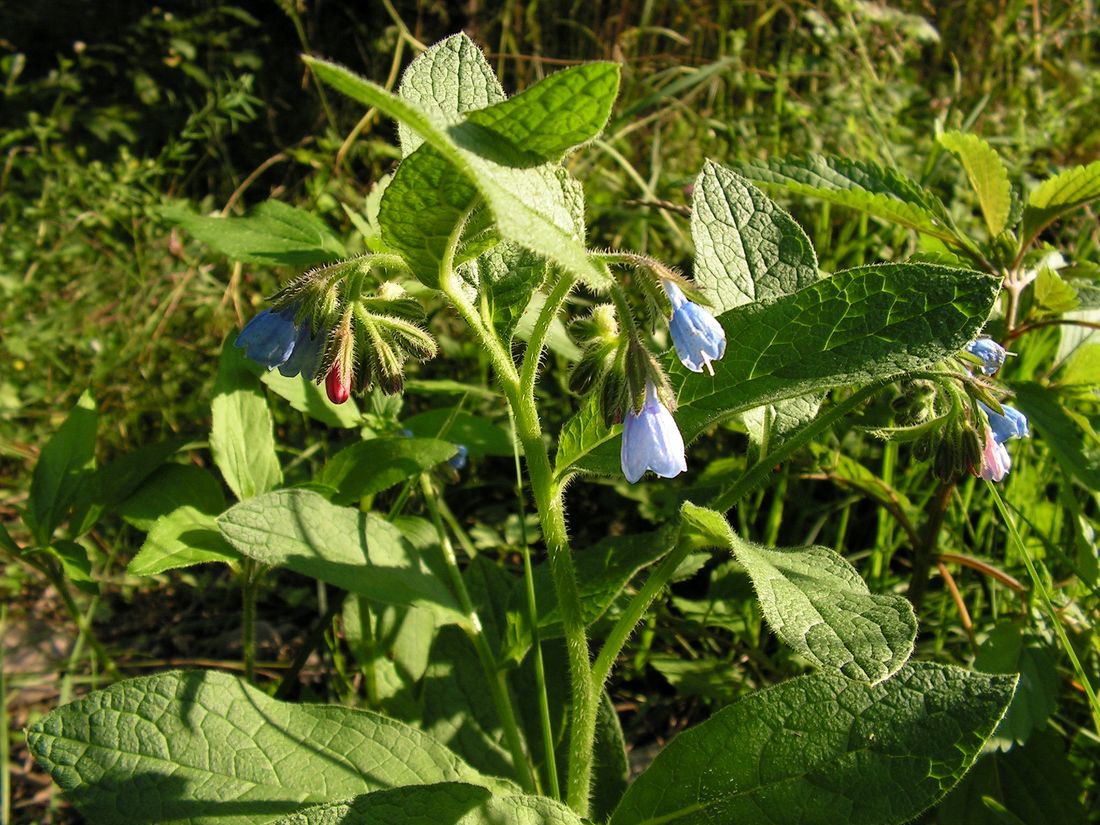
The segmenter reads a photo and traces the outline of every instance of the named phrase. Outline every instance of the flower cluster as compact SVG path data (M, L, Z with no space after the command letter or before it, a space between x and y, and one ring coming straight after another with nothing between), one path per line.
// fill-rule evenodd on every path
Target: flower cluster
M270 370L276 368L289 378L300 374L325 386L328 397L335 404L345 403L354 389L365 390L377 384L385 393L396 394L403 388L404 366L410 357L424 359L436 355L436 341L422 328L423 308L396 284L384 281L375 294L368 294L364 286L371 267L369 257L317 269L298 277L272 299L273 306L253 318L236 338L235 345L244 348L247 356Z
M647 469L664 478L671 478L687 470L684 441L673 417L674 399L663 372L649 353L642 348L635 337L625 349L625 386L631 401L624 419L620 460L624 475L631 484L637 482ZM725 332L719 323L705 308L687 299L682 289L670 280L661 280L671 307L669 329L678 358L691 371L713 373L712 362L724 356L726 345Z

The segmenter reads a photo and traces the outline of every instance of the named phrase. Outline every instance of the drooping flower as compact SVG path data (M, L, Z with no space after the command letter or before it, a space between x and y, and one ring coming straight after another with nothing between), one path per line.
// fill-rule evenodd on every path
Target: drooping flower
M979 400L978 405L986 418L987 422L979 476L984 479L1000 483L1011 469L1011 458L1004 443L1011 439L1029 437L1027 417L1009 405L1001 405L1005 415L998 414Z
M982 373L988 376L994 375L1003 364L1008 353L1003 347L991 338L982 336L967 344L965 349L979 360Z
M645 386L645 398L641 412L629 411L624 419L621 453L621 464L623 472L629 482L636 483L644 474L647 469L664 478L671 478L687 470L684 442L681 434L671 413L660 400L653 382L647 379Z
M1009 453L1003 443L997 441L991 430L987 428L979 476L984 479L999 482L1006 476L1011 467L1011 461Z
M986 417L993 435L998 443L1002 444L1006 441L1013 438L1024 438L1029 436L1028 422L1025 415L1011 406L1002 405L1003 415L997 413L983 403L979 401L978 405Z
M670 281L664 281L663 285L672 306L672 314L669 327L675 348L681 363L694 372L706 371L713 375L712 361L719 360L724 354L726 346L725 331L710 312L698 304L688 300L679 286Z
M277 368L285 377L293 377L300 373L312 380L316 373L324 343L324 336L320 333L315 335L308 320L298 325L295 321L299 306L292 305L277 311L265 310L250 320L235 340L235 346L244 348L247 356L270 370Z

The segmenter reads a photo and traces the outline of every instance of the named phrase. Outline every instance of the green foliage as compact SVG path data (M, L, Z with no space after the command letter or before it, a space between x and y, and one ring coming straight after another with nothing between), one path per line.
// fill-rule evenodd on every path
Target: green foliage
M843 4L645 4L608 19L599 4L577 5L566 22L552 4L470 7L467 31L415 54L452 25L440 4L330 9L279 2L264 11L185 4L87 22L55 14L38 48L12 24L0 60L8 129L0 178L4 372L0 377L4 496L5 634L64 610L79 636L57 685L65 698L163 655L242 663L256 690L226 676L169 674L115 685L29 724L32 749L91 821L370 822L900 821L917 816L956 782L986 740L986 754L925 822L1077 822L1095 820L1096 634L1096 324L1094 62L1091 23L1075 8ZM293 270L353 257L367 250L425 311L441 357L410 368L405 400L376 393L335 406L317 384L259 368L223 342ZM638 335L656 352L665 342L666 298L644 270L607 272L596 249L634 251L687 273L686 290L720 314L729 347L714 376L689 374L666 354L691 470L683 479L627 486L618 477L618 434L564 388L580 352L569 323L612 297L639 314ZM1016 406L1030 418L1032 439L1011 442L1003 510L971 479L934 480L918 433L900 439L902 413L928 409L921 433L937 433L977 399ZM998 377L979 376L958 351L981 330L1013 351ZM43 778L15 771L15 810L0 793L0 819L65 818L27 803ZM506 415L508 362L535 385L531 406ZM917 655L1008 675L1002 679L906 661L917 629L907 592L921 621ZM22 726L21 687L38 677L5 668L5 703ZM624 742L635 766L673 734L679 735L630 790ZM592 758L592 785L578 794L575 765ZM557 446L557 477L539 473L540 456ZM460 443L474 460L458 472L445 464ZM731 557L700 553L699 529ZM562 559L575 569L577 604L571 606ZM338 704L285 706L267 694ZM725 515L687 506L686 501L720 501ZM381 710L411 727L349 708Z
M374 713L335 706L290 704L276 701L228 674L206 671L168 673L124 681L52 713L28 730L28 743L34 754L90 821L106 823L262 823L311 805L378 790L439 782L468 782L506 793L509 784L481 776L448 750L415 729ZM309 735L311 747L299 747L301 738Z
M218 252L234 260L252 264L304 267L333 262L348 255L342 243L316 215L299 208L273 200L268 200L258 205L248 216L239 218L198 216L181 207L166 207L161 210L161 216Z
M227 340L223 347L212 403L212 427L210 441L213 457L226 482L239 500L243 501L273 489L282 482L282 473L275 449L272 420L258 380L246 366L243 353Z
M717 512L686 503L684 510L685 525L702 533L705 543L729 549L748 573L768 623L784 642L818 665L836 671L849 678L876 684L894 675L909 660L916 634L916 619L909 601L897 595L872 594L856 570L836 554L824 547L780 548L763 547L741 540Z
M878 687L828 675L803 676L740 700L671 742L629 789L611 819L611 825L665 822L694 823L713 822L715 817L744 823L803 822L902 823L935 803L967 769L1004 712L1016 683L1013 678L977 674L938 665L915 663Z
M320 494L302 489L269 493L239 503L218 517L217 526L228 541L240 554L267 565L280 566L338 586L384 604L424 607L433 611L440 623L467 622L448 586L433 574L413 547L403 537L401 531L378 516L331 504Z
M441 821L458 825L494 825L505 822L521 825L581 825L582 821L567 808L544 797L532 797L520 795L494 796L483 787L457 783L438 783L371 793L346 802L317 806L278 820L274 825L364 825L382 821L396 825L427 825Z

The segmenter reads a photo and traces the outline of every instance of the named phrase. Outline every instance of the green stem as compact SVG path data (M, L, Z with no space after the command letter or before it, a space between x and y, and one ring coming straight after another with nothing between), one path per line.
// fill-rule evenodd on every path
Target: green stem
M806 444L827 430L842 418L890 383L885 379L862 388L806 425L746 471L734 485L722 491L708 504L712 509L724 512L728 510L746 494L763 483L771 476L776 465L788 459Z
M987 480L986 485L989 490L1005 524L1012 540L1023 559L1034 587L1038 592L1050 620L1087 696L1095 730L1100 734L1100 702L1093 688L1059 617L1050 595L1012 518L994 483Z
M533 395L543 347L552 322L558 315L565 300L577 281L574 277L562 274L558 279L548 296L536 320L524 356L520 376L520 390L523 395Z
M530 397L510 397L517 423L516 431L526 456L528 473L537 507L562 621L571 678L571 717L566 799L568 805L583 818L588 813L598 694L592 689L590 656L586 628L565 521L562 488L555 481L542 435L534 400Z
M90 621L86 621L84 615L76 604L66 581L61 573L52 566L48 565L43 569L61 597L67 611L81 634L92 648L107 674L115 679L121 679L122 675L117 668L109 654L92 630Z
M515 437L515 418L512 414L513 445L524 569L525 594L535 671L540 724L548 783L552 797L561 800L561 794L555 754L553 730L550 715L545 673L538 620L538 612L533 574L533 567L526 527L526 508L524 502L524 488L518 441Z
M645 615L653 601L663 588L690 551L692 544L682 540L668 554L657 569L650 573L641 589L631 600L613 627L603 644L592 668L591 682L593 690L598 691L602 690L619 655L637 625Z
M426 473L420 476L421 491L437 534L454 591L466 620L463 627L474 647L485 674L492 698L502 725L518 781L526 792L533 792L535 788L534 773L524 747L505 674L498 666L466 587L454 550L440 514L437 502L439 494Z

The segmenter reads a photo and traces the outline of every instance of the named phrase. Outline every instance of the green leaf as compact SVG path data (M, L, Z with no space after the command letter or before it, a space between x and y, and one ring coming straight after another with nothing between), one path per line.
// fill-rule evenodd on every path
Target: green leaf
M402 161L381 200L379 218L384 244L402 256L414 276L425 285L438 290L440 265L447 257L452 235L473 207L478 195L477 190L468 178L431 146L422 146Z
M745 304L785 296L813 283L819 279L817 259L808 237L790 215L736 173L708 160L694 184L691 229L695 248L695 281L705 290L717 313Z
M595 750L590 817L594 822L606 822L626 791L630 774L630 764L623 732L611 698L606 690L601 692L600 701L597 709Z
M50 545L48 551L60 561L66 578L82 590L93 593L99 591L92 576L92 565L86 549L78 543L68 540L57 540Z
M118 513L126 522L145 532L149 532L156 521L182 506L190 506L204 514L217 515L225 509L225 498L220 482L209 472L193 465L170 464L161 467L132 495L118 507Z
M275 822L270 825L402 825L582 825L582 820L562 804L545 797L514 795L494 795L485 788L455 783L441 783L376 792L350 800L313 807Z
M1049 313L1058 315L1075 310L1080 306L1080 301L1077 291L1069 284L1052 268L1048 266L1044 266L1039 269L1033 288L1034 298L1039 307Z
M678 735L631 786L611 819L611 825L644 825L728 822L749 825L796 821L805 825L883 825L906 822L934 803L957 782L976 757L1011 699L1015 678L966 672L958 668L914 662L890 680L875 686L821 673L794 679L743 698L696 727Z
M490 161L458 145L448 131L449 124L421 108L338 65L307 56L303 58L320 79L342 93L379 110L410 127L474 185L492 212L502 236L557 264L560 268L594 288L601 288L607 284L607 276L590 261L581 235L564 227L562 223L546 213L544 204L553 200L553 187L561 187L552 166L532 169L513 169Z
M979 203L990 237L995 238L1007 227L1012 199L1011 186L1006 168L999 155L985 140L973 134L952 131L942 134L939 138L940 144L957 157L967 173L971 185L977 195Z
M1023 214L1022 232L1025 243L1035 237L1047 226L1061 215L1100 197L1100 159L1087 165L1081 165L1052 176L1031 192Z
M485 672L467 635L455 627L443 627L438 632L420 692L423 730L434 738L465 758L471 765L484 772L495 775L514 776L515 772L495 706L486 685Z
M992 630L979 649L974 661L974 668L987 673L1020 673L1020 683L1005 715L991 740L991 744L1005 751L1027 741L1034 730L1041 727L1056 709L1059 686L1055 659L1050 650L1039 639L1028 633L1026 627L1019 622L1000 624Z
M620 67L616 63L594 61L575 66L550 75L516 96L487 107L470 111L464 120L450 128L450 136L463 148L507 166L533 166L552 161L560 161L565 153L597 136L606 124L619 87Z
M536 291L543 282L546 274L546 261L511 243L502 243L482 255L470 265L477 267L477 278L488 300L493 320L494 327L503 340L510 340L521 320L527 317L526 311L532 304ZM579 205L583 215L583 194L581 192Z
M936 197L896 171L869 163L842 158L812 155L805 158L779 159L769 162L750 162L737 166L742 175L758 183L781 186L788 191L817 198L827 202L864 212L885 221L907 227L950 243L958 243L944 219L946 210Z
M440 408L415 415L403 421L402 425L417 437L442 439L466 446L471 456L480 457L487 455L500 456L513 456L512 441L507 431L483 417L470 414L454 408Z
M271 566L280 566L342 588L383 604L410 605L431 609L442 623L465 623L465 617L453 595L441 579L437 578L403 537L400 530L377 516L332 504L319 494L305 490L287 490L267 494L232 507L217 519L217 525L230 544L243 555Z
M682 511L685 524L701 532L714 545L729 549L750 575L768 625L789 647L822 667L833 669L849 678L876 684L898 672L912 654L916 632L916 617L910 602L900 595L872 594L858 572L840 556L825 547L773 548L745 542L732 531L722 514L685 502Z
M505 794L514 787L503 781L484 778L443 747L415 729L373 713L339 706L295 705L278 701L228 674L203 671L167 673L124 681L54 711L31 727L26 738L31 751L88 821L102 825L146 823L193 825L259 825L314 804L395 787L453 781L482 784Z
M333 404L319 385L302 374L291 378L284 376L277 370L264 370L257 364L253 365L258 368L260 380L272 391L290 403L291 407L332 428L350 429L359 426L362 420L362 416L354 399L350 398L340 405Z
M278 201L270 200L257 205L246 217L233 218L199 216L183 206L171 205L160 208L161 217L181 227L206 245L234 260L252 264L301 268L332 262L347 257L347 250L321 219L302 209Z
M85 391L60 427L42 449L34 468L26 510L28 525L38 544L46 545L73 503L82 485L86 483L94 470L97 417L94 400L89 392Z
M1064 751L1063 739L1052 732L1044 731L1033 737L1025 747L1015 747L1008 754L992 753L983 755L959 785L943 801L937 810L936 822L942 825L988 825L1004 821L992 813L988 799L1001 804L1019 821L1027 825L1085 825L1089 818L1079 800L1082 793L1081 783Z
M240 501L270 491L282 482L282 473L276 453L271 415L258 380L247 365L245 355L227 339L222 350L212 403L212 424L210 446L213 457L227 484Z
M406 70L398 90L400 96L427 114L435 121L445 123L456 122L462 114L506 100L505 94L493 70L486 60L480 48L462 32L438 42L413 61ZM407 125L399 120L398 129L403 158L411 155L423 142L423 138Z
M841 272L772 302L742 305L718 317L728 336L725 357L714 363L715 376L691 373L672 362L669 369L678 394L677 422L687 442L721 417L765 404L841 386L856 386L888 379L930 366L957 352L977 334L992 308L999 286L998 280L983 273L928 264L901 263L861 267ZM618 448L611 443L621 428L606 428L592 400L564 427L555 464L559 475L578 469L609 474L618 473Z
M152 526L140 550L126 568L129 573L140 576L153 575L176 569L212 561L229 562L239 560L240 556L225 540L219 532L215 516L191 506L181 506L156 521Z
M351 445L337 453L325 464L316 480L338 491L333 501L339 504L351 504L366 496L378 493L449 459L455 455L455 447L452 443L434 439L391 437L372 439Z
M1063 407L1055 394L1037 383L1023 382L1010 384L1016 395L1016 404L1025 414L1036 431L1066 473L1091 490L1100 491L1100 459L1095 450L1088 450L1085 435Z
M80 525L73 530L73 535L82 535L90 530L105 509L116 508L135 492L137 488L160 468L168 458L177 452L185 443L181 440L171 440L146 445L124 455L97 469L86 484L81 487L74 509L73 526ZM79 520L75 516L82 512L83 516Z

